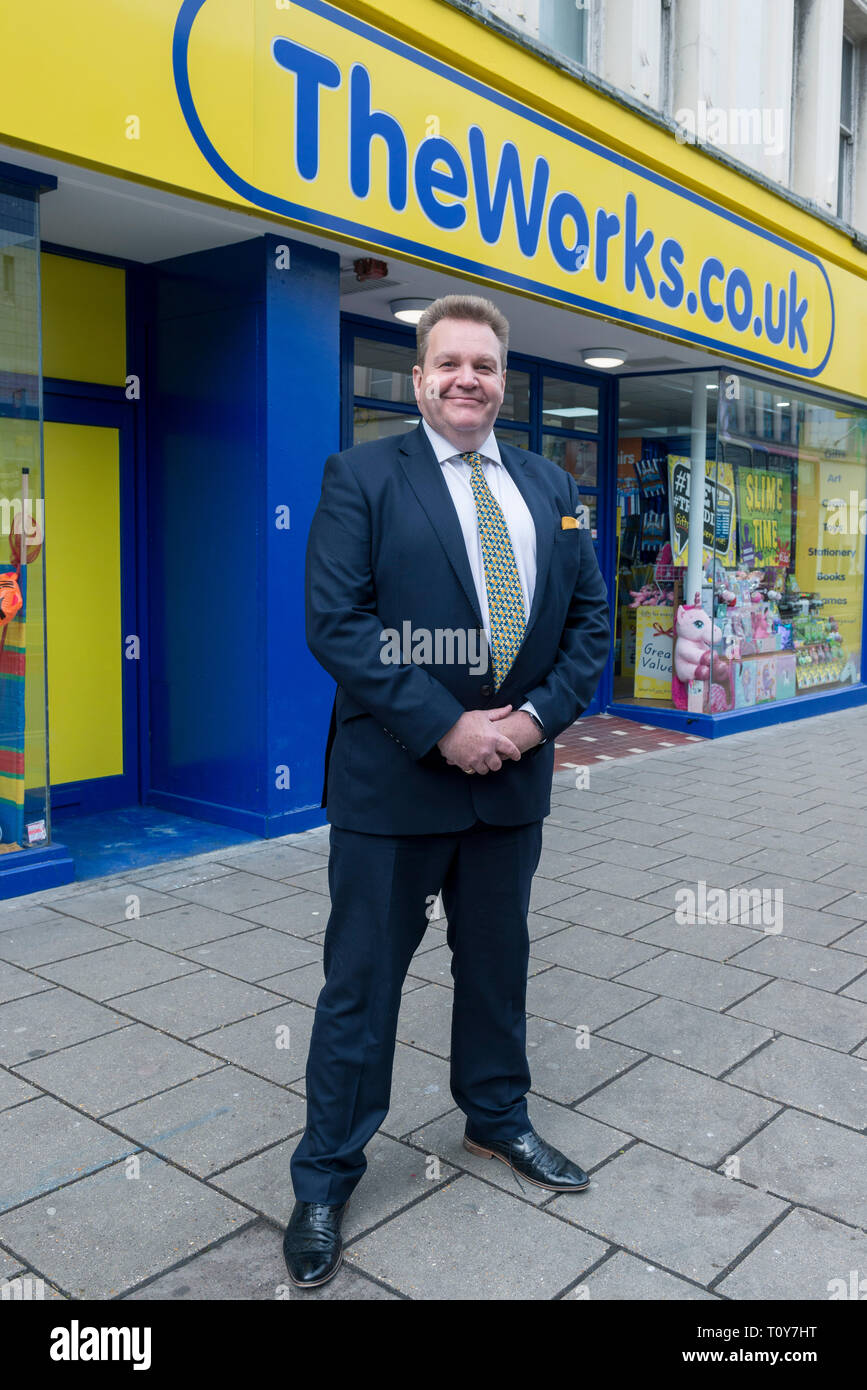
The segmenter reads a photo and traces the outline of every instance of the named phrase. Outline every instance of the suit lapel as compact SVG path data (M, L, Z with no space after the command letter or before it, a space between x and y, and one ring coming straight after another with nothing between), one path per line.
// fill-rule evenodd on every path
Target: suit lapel
M460 523L441 467L420 423L417 428L400 438L399 451L401 464L408 480L432 524L481 627L482 620ZM498 441L503 463L521 493L533 518L536 536L536 579L533 598L524 635L524 640L538 617L553 552L553 526L550 508L546 506L535 465L522 451Z
M401 438L399 447L401 464L411 486L428 516L481 627L482 619L460 523L441 467L420 423L417 428Z
M525 641L540 612L542 597L547 580L553 551L553 527L550 508L546 507L543 493L539 486L538 472L532 461L522 451L498 441L502 461L526 502L534 521L536 542L536 578L533 597L523 639Z

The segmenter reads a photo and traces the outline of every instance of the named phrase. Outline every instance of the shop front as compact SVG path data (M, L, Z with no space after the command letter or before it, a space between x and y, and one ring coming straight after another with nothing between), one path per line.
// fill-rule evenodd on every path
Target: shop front
M329 452L416 426L413 330L396 321L396 305L457 291L490 293L510 318L513 339L499 437L548 458L574 475L612 602L613 652L591 708L713 737L762 721L796 718L862 701L867 364L862 341L867 257L839 231L624 106L438 0L328 4L158 0L148 11L88 0L75 10L53 5L51 23L22 7L11 39L10 80L0 98L0 155L9 196L28 203L32 323L27 345L0 333L0 464L7 497L42 500L44 532L18 566L11 523L9 570L27 581L26 638L10 619L0 681L19 680L16 715L0 684L0 789L25 810L4 832L0 897L71 880L75 863L51 828L51 812L145 805L266 838L321 824L321 769L335 686L305 648L303 590L305 540ZM91 101L71 99L71 74L90 81ZM5 217L3 264L19 234ZM34 84L27 54L40 50L40 81Z

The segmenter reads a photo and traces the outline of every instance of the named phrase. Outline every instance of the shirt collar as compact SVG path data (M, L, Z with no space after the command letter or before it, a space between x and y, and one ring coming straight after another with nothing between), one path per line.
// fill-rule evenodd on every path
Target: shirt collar
M469 452L459 450L448 440L432 428L423 417L422 424L423 428L440 464L452 459L459 458L461 452ZM498 464L502 461L495 434L492 430L483 444L477 451L481 456Z

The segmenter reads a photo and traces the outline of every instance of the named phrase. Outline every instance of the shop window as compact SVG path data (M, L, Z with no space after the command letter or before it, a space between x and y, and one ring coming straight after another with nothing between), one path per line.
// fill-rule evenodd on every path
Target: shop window
M415 400L412 378L412 369L415 359L415 349L409 346L357 337L355 341L354 364L354 396L407 404L415 410Z
M848 222L851 218L851 199L855 129L855 46L851 39L844 35L842 41L841 68L841 97L838 145L837 216Z
M355 405L353 412L353 443L358 444L385 437L389 435L405 433L418 424L419 415L410 416L404 411L396 413L373 409L369 407Z
M860 680L867 468L867 413L743 375L697 373L621 379L617 480L619 513L614 695L616 702L716 715L847 686ZM701 563L690 567L689 545L701 538ZM701 506L700 523L692 515Z
M40 302L39 203L36 194L0 180L0 840L4 851L43 849L50 841L50 812L48 796L46 670L45 666L44 523L42 456L42 394L40 340Z
M587 26L589 5L568 0L535 0L531 5L525 0L481 0L480 8L542 44L560 57L564 57L583 65L587 62Z
M507 372L504 398L498 419L519 422L529 422L530 414L531 377L527 371L514 370L510 367Z

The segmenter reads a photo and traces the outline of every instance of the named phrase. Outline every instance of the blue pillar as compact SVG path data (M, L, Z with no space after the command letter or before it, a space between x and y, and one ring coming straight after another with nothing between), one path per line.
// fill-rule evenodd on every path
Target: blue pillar
M266 342L265 347L266 473L263 538L266 569L266 635L262 658L266 674L267 720L268 835L281 835L325 822L321 806L324 754L335 684L307 649L304 618L304 575L307 534L319 499L325 458L340 447L340 358L339 257L334 253L268 234L265 261Z
M148 420L147 664L150 731L144 798L152 804L272 837L320 824L323 758L334 686L307 649L304 632L304 560L309 524L318 500L325 457L339 446L339 256L271 235L163 262L156 267Z

